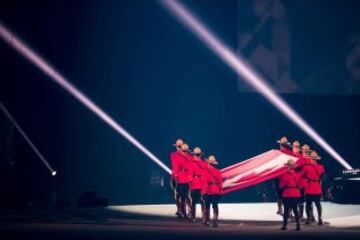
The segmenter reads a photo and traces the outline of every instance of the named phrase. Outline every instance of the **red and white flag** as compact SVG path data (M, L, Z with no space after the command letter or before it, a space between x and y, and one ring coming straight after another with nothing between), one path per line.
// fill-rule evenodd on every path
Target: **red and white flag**
M278 150L271 150L264 153L249 159L225 168L220 170L222 175L223 181L223 194L227 193L254 185L279 176L287 171L287 167L284 165L290 158L296 161L299 159L291 155L286 154Z

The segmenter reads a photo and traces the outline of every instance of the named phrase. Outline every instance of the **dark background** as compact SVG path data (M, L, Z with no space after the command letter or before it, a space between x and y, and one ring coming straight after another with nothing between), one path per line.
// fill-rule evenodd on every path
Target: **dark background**
M306 136L292 123L257 93L238 92L238 77L155 1L49 1L45 2L15 1L0 1L0 19L6 25L87 95L98 104L151 151L169 166L169 154L172 150L172 143L179 137L183 138L193 147L198 145L207 153L215 153L222 168L276 147L276 139L283 135L308 143L321 154L330 180L343 168ZM64 201L73 205L80 194L91 189L109 198L110 204L172 202L168 184L169 176L143 154L12 49L5 43L0 41L0 100L6 106L58 173L57 177L51 177L48 171L4 116L0 113L1 159L1 201L12 206L49 206L55 201ZM360 95L283 94L282 96L354 167L359 167L358 138L360 134ZM233 49L237 48L237 7L240 1L185 1L186 5ZM224 201L259 201L264 199L258 195L265 191L271 199L273 195L270 182L261 185L232 193L224 197ZM354 4L354 8L360 5L348 0L337 4ZM164 177L164 185L151 183ZM318 4L318 9L322 10L323 4Z

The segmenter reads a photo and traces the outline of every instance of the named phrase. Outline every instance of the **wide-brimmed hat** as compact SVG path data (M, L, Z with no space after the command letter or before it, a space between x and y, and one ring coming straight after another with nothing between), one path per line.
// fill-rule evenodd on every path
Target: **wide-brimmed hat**
M312 151L310 155L311 159L316 160L320 160L321 158L316 151Z
M202 155L203 153L200 147L195 147L191 152L191 154L198 155Z
M292 145L293 148L300 148L300 142L296 140L296 141L293 142Z
M286 136L284 136L279 139L281 140L277 140L277 144L278 143L282 145L291 145L288 141L288 140Z
M291 159L290 159L283 165L286 165L290 167L294 167L296 163L295 160Z
M304 152L310 152L311 150L309 145L307 144L305 144L301 147L303 153Z
M189 147L188 144L185 143L181 145L181 150L185 152L189 151Z
M209 164L215 165L219 164L218 163L214 155L210 155L206 160Z
M181 139L177 139L175 143L172 145L176 147L181 147L184 143L185 142Z

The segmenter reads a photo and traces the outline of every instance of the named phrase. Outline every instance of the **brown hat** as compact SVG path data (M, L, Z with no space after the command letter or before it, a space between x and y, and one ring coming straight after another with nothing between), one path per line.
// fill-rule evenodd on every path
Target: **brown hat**
M280 140L276 141L280 144L283 145L290 145L290 142L289 144L288 140L286 136L283 136Z
M189 147L188 144L185 143L181 145L181 150L185 152L189 151Z
M310 155L310 157L314 160L320 160L321 158L316 151L312 151Z
M292 145L293 148L300 148L300 142L296 140L296 141L293 142Z
M310 152L311 150L309 145L307 144L305 144L301 147L303 152Z
M285 162L285 165L289 166L290 167L294 167L296 163L295 160L291 159L289 159L286 164Z
M185 142L181 139L177 139L174 145L173 143L173 146L177 147L181 147L184 143Z
M202 154L202 150L198 147L195 147L191 153L194 154L202 155L200 154Z
M210 155L206 160L209 164L215 165L219 164L218 163L214 155Z

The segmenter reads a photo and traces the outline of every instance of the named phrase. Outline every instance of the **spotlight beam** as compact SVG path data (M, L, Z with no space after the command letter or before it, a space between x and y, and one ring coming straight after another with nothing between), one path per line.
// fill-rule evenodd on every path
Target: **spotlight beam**
M7 28L0 22L0 37L7 43L15 50L33 64L37 67L44 73L52 80L58 84L65 90L79 101L86 107L95 114L102 120L106 123L114 130L121 135L126 139L147 156L164 170L170 174L171 174L171 170L159 159L153 154L119 124L89 98L79 90L53 67L28 46L19 38L16 36Z
M171 0L159 0L160 3L174 16L182 23L212 51L221 59L233 70L249 84L261 94L281 112L300 128L343 166L347 169L352 169L352 167L308 124L297 112L278 95L275 92L269 84L246 63L246 61L229 48L214 34L191 13L187 8L177 1Z
M20 126L10 113L0 101L0 108L9 120L10 120L17 130L25 140L40 159L42 162L50 172L52 176L56 176L56 172L51 166L45 158L40 152L34 144Z

